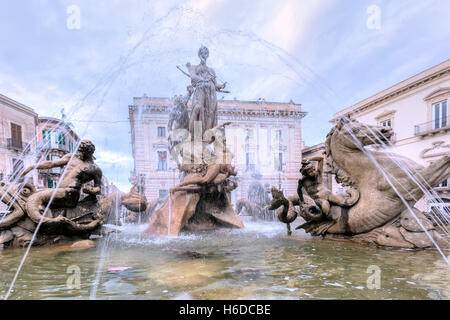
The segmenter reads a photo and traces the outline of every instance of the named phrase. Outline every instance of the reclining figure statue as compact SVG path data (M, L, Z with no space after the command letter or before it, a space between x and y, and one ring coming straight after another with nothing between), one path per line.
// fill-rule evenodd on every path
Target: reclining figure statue
M107 222L109 215L121 205L132 211L145 211L147 204L146 197L139 192L137 187L133 186L129 193L114 192L106 196L101 196L102 170L95 164L93 155L95 150L93 143L87 140L82 140L76 154L67 154L60 159L52 161L44 161L35 166L31 166L25 169L21 175L25 176L34 169L48 169L65 166L56 189L36 189L31 183L19 184L1 183L0 196L2 200L12 211L0 220L0 247L19 247L28 245L38 225L39 229L33 245L52 243L62 240L73 240L81 238L87 238L93 233L98 231L103 223ZM81 198L82 194L86 195Z

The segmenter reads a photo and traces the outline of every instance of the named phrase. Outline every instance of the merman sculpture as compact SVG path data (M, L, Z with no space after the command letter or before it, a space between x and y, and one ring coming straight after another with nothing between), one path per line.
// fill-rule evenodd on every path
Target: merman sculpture
M80 144L76 154L67 154L59 160L41 162L24 170L23 177L35 169L49 169L63 166L64 170L60 181L56 189L38 189L30 183L20 184L8 184L3 182L0 186L0 196L3 202L10 208L10 212L0 220L0 247L19 247L28 246L39 223L40 227L32 245L40 245L87 238L92 234L99 231L100 227L117 207L124 206L129 210L137 212L146 210L147 201L144 195L139 192L137 186L133 186L129 193L114 192L107 195L101 195L102 170L95 164L93 156L95 149L94 143L84 139Z

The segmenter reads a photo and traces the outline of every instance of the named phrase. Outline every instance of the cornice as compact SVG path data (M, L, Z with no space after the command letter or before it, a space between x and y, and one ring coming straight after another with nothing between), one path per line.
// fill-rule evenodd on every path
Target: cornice
M424 98L424 102L425 101L431 100L438 97L442 95L449 94L450 92L450 87L442 87L444 88L439 88L436 90L435 90Z
M376 120L379 120L385 117L392 115L396 113L396 110L386 110L384 111L380 114L375 117Z
M300 119L304 118L307 114L307 112L288 110L266 110L262 109L258 110L246 109L239 108L231 109L218 107L218 116L224 116L242 118L246 117L247 118L265 117L268 118L291 118ZM170 106L140 106L132 105L129 106L130 114L137 112L138 108L143 108L141 112L143 114L169 114L170 110Z
M420 154L421 158L433 158L443 156L447 154L448 154L450 148L450 144L446 144L445 141L435 141L437 142L433 142L431 147L424 149ZM437 151L437 153L427 154L431 152L429 151Z

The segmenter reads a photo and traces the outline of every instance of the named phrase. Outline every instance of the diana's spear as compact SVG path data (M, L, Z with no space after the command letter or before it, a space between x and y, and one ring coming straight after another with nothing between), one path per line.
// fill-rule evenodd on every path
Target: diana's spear
M177 68L178 69L185 75L190 78L192 77L186 72L178 66L176 66ZM230 93L230 91L221 90L217 90L217 92L226 93Z

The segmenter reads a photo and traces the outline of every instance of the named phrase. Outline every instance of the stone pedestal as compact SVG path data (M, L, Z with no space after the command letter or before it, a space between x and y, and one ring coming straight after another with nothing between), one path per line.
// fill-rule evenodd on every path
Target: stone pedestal
M195 192L190 192L184 191L171 194L166 200L162 207L155 212L150 219L149 225L144 232L145 235L152 236L178 236L182 230L190 231L213 230L221 227L238 228L244 227L243 223L232 207L227 194L225 190L219 191L217 186L212 186L209 191Z

